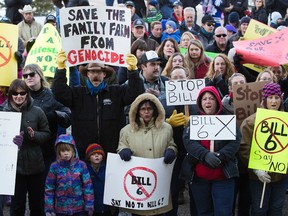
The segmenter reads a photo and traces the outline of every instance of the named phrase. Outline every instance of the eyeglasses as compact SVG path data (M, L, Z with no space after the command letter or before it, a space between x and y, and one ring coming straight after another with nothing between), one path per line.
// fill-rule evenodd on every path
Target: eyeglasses
M23 96L27 94L26 92L13 92L12 95L14 96L18 96L19 95Z
M206 24L209 28L211 26L215 26L215 23L208 23Z
M219 38L222 37L226 37L228 35L224 34L217 34L219 35L214 35Z
M35 76L36 72L30 72L32 73L24 74L23 73L23 78L26 79L27 79L29 75L31 78Z

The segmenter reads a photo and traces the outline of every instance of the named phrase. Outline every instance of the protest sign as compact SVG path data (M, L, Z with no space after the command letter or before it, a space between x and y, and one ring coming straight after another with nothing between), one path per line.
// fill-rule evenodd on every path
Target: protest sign
M260 38L271 34L277 32L277 30L269 26L254 19L251 19L244 35L244 40L248 40Z
M0 78L1 76L0 82L0 86L9 86L12 81L18 77L17 62L15 57L14 54L18 49L18 26L16 25L8 24L4 23L0 23Z
M286 174L287 170L288 160L287 154L288 156L288 126L287 121L288 117L288 113L284 112L265 109L258 108L257 110L252 141L250 153L249 163L248 167L251 169L256 169L279 173Z
M244 63L250 63L267 66L277 66L288 63L288 48L287 44L288 36L288 28L285 29L261 38L251 40L237 41L233 42L233 44L236 49L237 54L243 55L243 59Z
M14 195L15 186L16 172L17 162L18 150L18 146L13 143L13 139L16 135L20 134L21 113L15 112L0 112L0 169L1 179L0 190L0 194L5 195Z
M29 52L26 60L25 65L31 64L35 64L39 65L43 72L45 77L55 78L54 77L54 75L57 64L56 58L58 53L61 51L61 39L59 34L56 28L52 25L48 23L46 24L45 24L38 36L34 44Z
M190 136L191 140L235 140L236 138L236 116L234 115L191 115L190 118Z
M125 58L126 54L130 53L131 35L131 13L130 9L117 7L104 7L87 6L83 7L63 8L60 11L60 17L61 23L60 27L62 42L62 47L67 55L67 65L70 66L93 62L119 66L125 66Z
M263 86L267 83L265 82L252 82L254 83L249 83L237 85L233 86L233 96L234 114L236 115L237 121L237 125L240 126L244 119L256 112L257 108L262 106L261 105L262 97L262 92Z
M166 98L167 104L168 106L177 105L183 105L196 104L196 101L199 93L201 89L205 87L205 80L203 79L195 79L191 80L173 80L165 81L166 91Z
M173 168L175 161L171 164L164 164L163 158L153 159L136 157L132 156L132 159L128 162L121 160L119 154L108 153L106 171L104 194L104 204L124 208L142 210L150 210L159 208L168 205L171 177Z

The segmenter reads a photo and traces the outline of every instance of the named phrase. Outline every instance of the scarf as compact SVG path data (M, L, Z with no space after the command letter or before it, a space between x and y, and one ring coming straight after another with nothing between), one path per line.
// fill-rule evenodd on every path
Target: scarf
M211 32L211 33L206 31L202 26L201 31L207 38L209 38L213 37L214 33L215 32Z
M93 86L93 85L89 79L86 79L86 83L87 87L89 90L92 96L96 96L99 92L106 88L107 84L106 81L101 82L97 87Z

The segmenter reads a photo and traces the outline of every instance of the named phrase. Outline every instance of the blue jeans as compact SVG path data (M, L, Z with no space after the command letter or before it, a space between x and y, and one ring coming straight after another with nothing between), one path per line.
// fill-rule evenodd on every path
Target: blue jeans
M286 190L288 181L287 177L279 181L266 184L266 187L263 201L262 208L260 208L260 203L262 194L263 184L263 183L257 180L250 180L250 187L252 203L252 208L251 215L256 216L263 216L267 215L272 216L280 216L282 215L282 211L285 199Z
M192 184L190 184L190 188L195 204L199 216L233 216L233 206L235 187L235 178L216 181L210 181L199 178L195 176L193 180Z

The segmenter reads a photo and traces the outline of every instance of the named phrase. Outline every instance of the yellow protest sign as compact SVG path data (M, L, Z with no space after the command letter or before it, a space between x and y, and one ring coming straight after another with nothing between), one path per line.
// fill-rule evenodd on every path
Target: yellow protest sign
M43 71L45 77L49 77L54 78L54 76L55 70L57 66L56 58L57 54L61 51L61 38L56 28L52 25L48 23L46 24L45 24L37 38L27 57L25 65L34 63L39 65Z
M0 23L0 86L9 86L12 81L18 77L17 74L18 73L17 68L17 62L15 58L14 54L18 49L18 26L16 25L8 24L4 23Z
M288 117L288 113L284 112L258 108L255 121L254 130L251 148L250 155L249 163L248 167L252 169L258 169L273 172L285 174L287 172L288 156L288 125L287 121Z
M265 24L253 19L251 19L248 26L246 31L244 35L244 39L247 40L255 39L269 35L276 32L277 30Z

